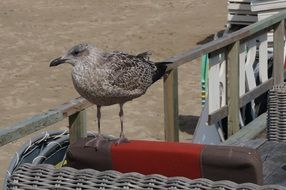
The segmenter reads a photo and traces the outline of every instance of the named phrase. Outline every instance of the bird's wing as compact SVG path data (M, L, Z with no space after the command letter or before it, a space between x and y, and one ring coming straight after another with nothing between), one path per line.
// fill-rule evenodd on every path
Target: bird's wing
M106 59L105 63L109 69L109 78L110 84L119 88L124 91L131 93L133 92L136 93L140 92L144 93L148 87L152 84L152 78L156 71L156 66L151 62L145 59L145 56L135 56L120 52L112 52Z

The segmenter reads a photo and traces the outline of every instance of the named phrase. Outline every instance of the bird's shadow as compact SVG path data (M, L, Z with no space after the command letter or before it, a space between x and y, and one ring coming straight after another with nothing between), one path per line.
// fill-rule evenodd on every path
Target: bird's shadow
M187 115L179 115L179 129L182 133L183 132L193 135L191 134L194 134L195 129L199 119L199 116Z

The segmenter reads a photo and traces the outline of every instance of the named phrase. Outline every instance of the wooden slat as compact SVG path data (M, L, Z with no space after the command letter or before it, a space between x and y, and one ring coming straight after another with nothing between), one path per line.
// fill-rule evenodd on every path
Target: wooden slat
M37 115L34 116L30 118L19 122L13 125L6 128L0 129L0 146L2 146L8 143L23 137L32 133L36 131L40 130L58 122L69 116L74 114L87 108L93 105L86 100L80 97L79 97L61 105L49 110L48 112Z
M273 72L274 84L276 85L281 83L282 81L283 83L284 76L284 72L283 74L284 68L284 32L285 28L284 24L284 20L281 21L281 22L277 24L274 28L274 45L273 63L274 61L273 68Z
M256 19L257 20L258 20L258 16L249 10L229 10L228 17L229 19L229 15L241 15L255 17ZM232 20L228 20L228 22L230 21Z
M246 3L250 4L252 0L230 0L227 2L232 3Z
M228 115L228 136L230 136L239 130L239 51L240 45L239 40L232 45L231 44L230 49L227 55L227 95Z
M258 97L269 90L270 89L271 89L274 83L273 82L273 78L270 79L263 83L258 86L251 91L248 92L241 96L240 101L240 108L244 106L252 100ZM209 117L208 122L210 125L215 123L219 121L227 116L228 109L226 105L218 110L210 114Z
M256 149L263 145L267 140L268 139L262 138L254 138L256 139L252 139L247 141L238 141L231 143L233 144L229 144L227 145L235 146L246 147L254 149ZM222 144L224 144L223 142Z
M247 125L241 129L236 133L227 139L224 143L225 144L234 144L240 142L247 141L254 138L265 130L267 125L266 126L266 122L267 114L265 113L259 116L254 120Z
M86 116L86 112L84 109L83 111L77 112L70 116L69 117L69 134L70 134L69 138L70 144L71 144L82 138L86 137L87 133L87 125Z
M253 15L244 15L232 14L228 14L228 21L235 22L245 22L252 23L257 22L258 18L257 16Z
M242 11L240 10L247 11L251 12L251 8L250 4L246 4L234 3L229 3L228 5L228 9L231 10L235 10Z
M252 11L261 13L264 12L280 11L286 8L286 4L285 0L267 0L269 1L263 0L254 0L251 6Z
M178 118L178 73L177 69L173 70L169 73L169 74L164 77L164 110L165 140L168 141L179 141Z
M226 106L224 106L222 107L216 111L210 114L209 113L208 120L208 125L210 125L214 124L224 118L227 117L228 111L228 107Z
M41 114L33 116L33 117L23 121L21 121L13 125L6 128L0 129L0 146L2 146L8 143L23 137L24 136L28 135L34 132L42 129L64 119L64 118L63 114L57 111L48 111L48 112Z
M196 48L176 55L164 61L170 61L174 63L168 65L168 70L170 70L176 68L181 65L186 63L197 58L198 58L204 54L220 49L233 43L244 38L254 35L261 31L265 29L270 30L272 25L276 23L279 23L281 20L286 18L286 11L282 11L282 12L260 21L243 28L226 36L210 42L204 45L199 46Z
M252 100L256 98L266 92L273 87L273 78L270 79L265 82L261 84L255 88L248 92L243 95L240 101L240 107L243 107L244 106Z
M81 97L80 97L73 99L66 103L60 105L52 109L53 110L61 112L66 117L67 117L85 109L93 105L93 104L89 102L85 99Z

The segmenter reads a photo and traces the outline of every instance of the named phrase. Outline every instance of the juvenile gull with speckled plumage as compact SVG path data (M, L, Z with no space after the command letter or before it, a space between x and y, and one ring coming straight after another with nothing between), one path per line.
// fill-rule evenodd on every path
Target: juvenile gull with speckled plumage
M116 143L127 142L127 140L124 136L123 127L123 105L124 103L140 96L144 94L149 86L150 86L164 75L167 67L168 62L158 62L156 63L149 61L149 52L145 52L137 55L131 55L121 52L112 52L108 53L100 50L95 46L90 44L78 44L69 50L64 56L54 59L50 64L50 66L56 66L63 63L68 63L73 66L72 73L72 78L74 86L80 95L92 103L97 105L98 134L95 139L87 142L86 146L92 146L97 148L102 140L104 140L100 130L101 106L107 106L115 104L120 104L120 110L119 112L121 127L120 137Z

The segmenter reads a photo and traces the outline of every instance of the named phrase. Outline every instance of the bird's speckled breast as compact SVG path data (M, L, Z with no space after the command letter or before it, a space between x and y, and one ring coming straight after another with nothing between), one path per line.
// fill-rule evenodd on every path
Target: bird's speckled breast
M81 65L80 67L74 67L72 73L72 80L75 88L80 95L92 103L96 104L97 105L106 106L121 103L132 100L132 99L136 97L127 96L116 94L114 92L114 87L110 85L105 76L107 75L106 70L98 68L93 68L93 67L88 65L88 66Z

